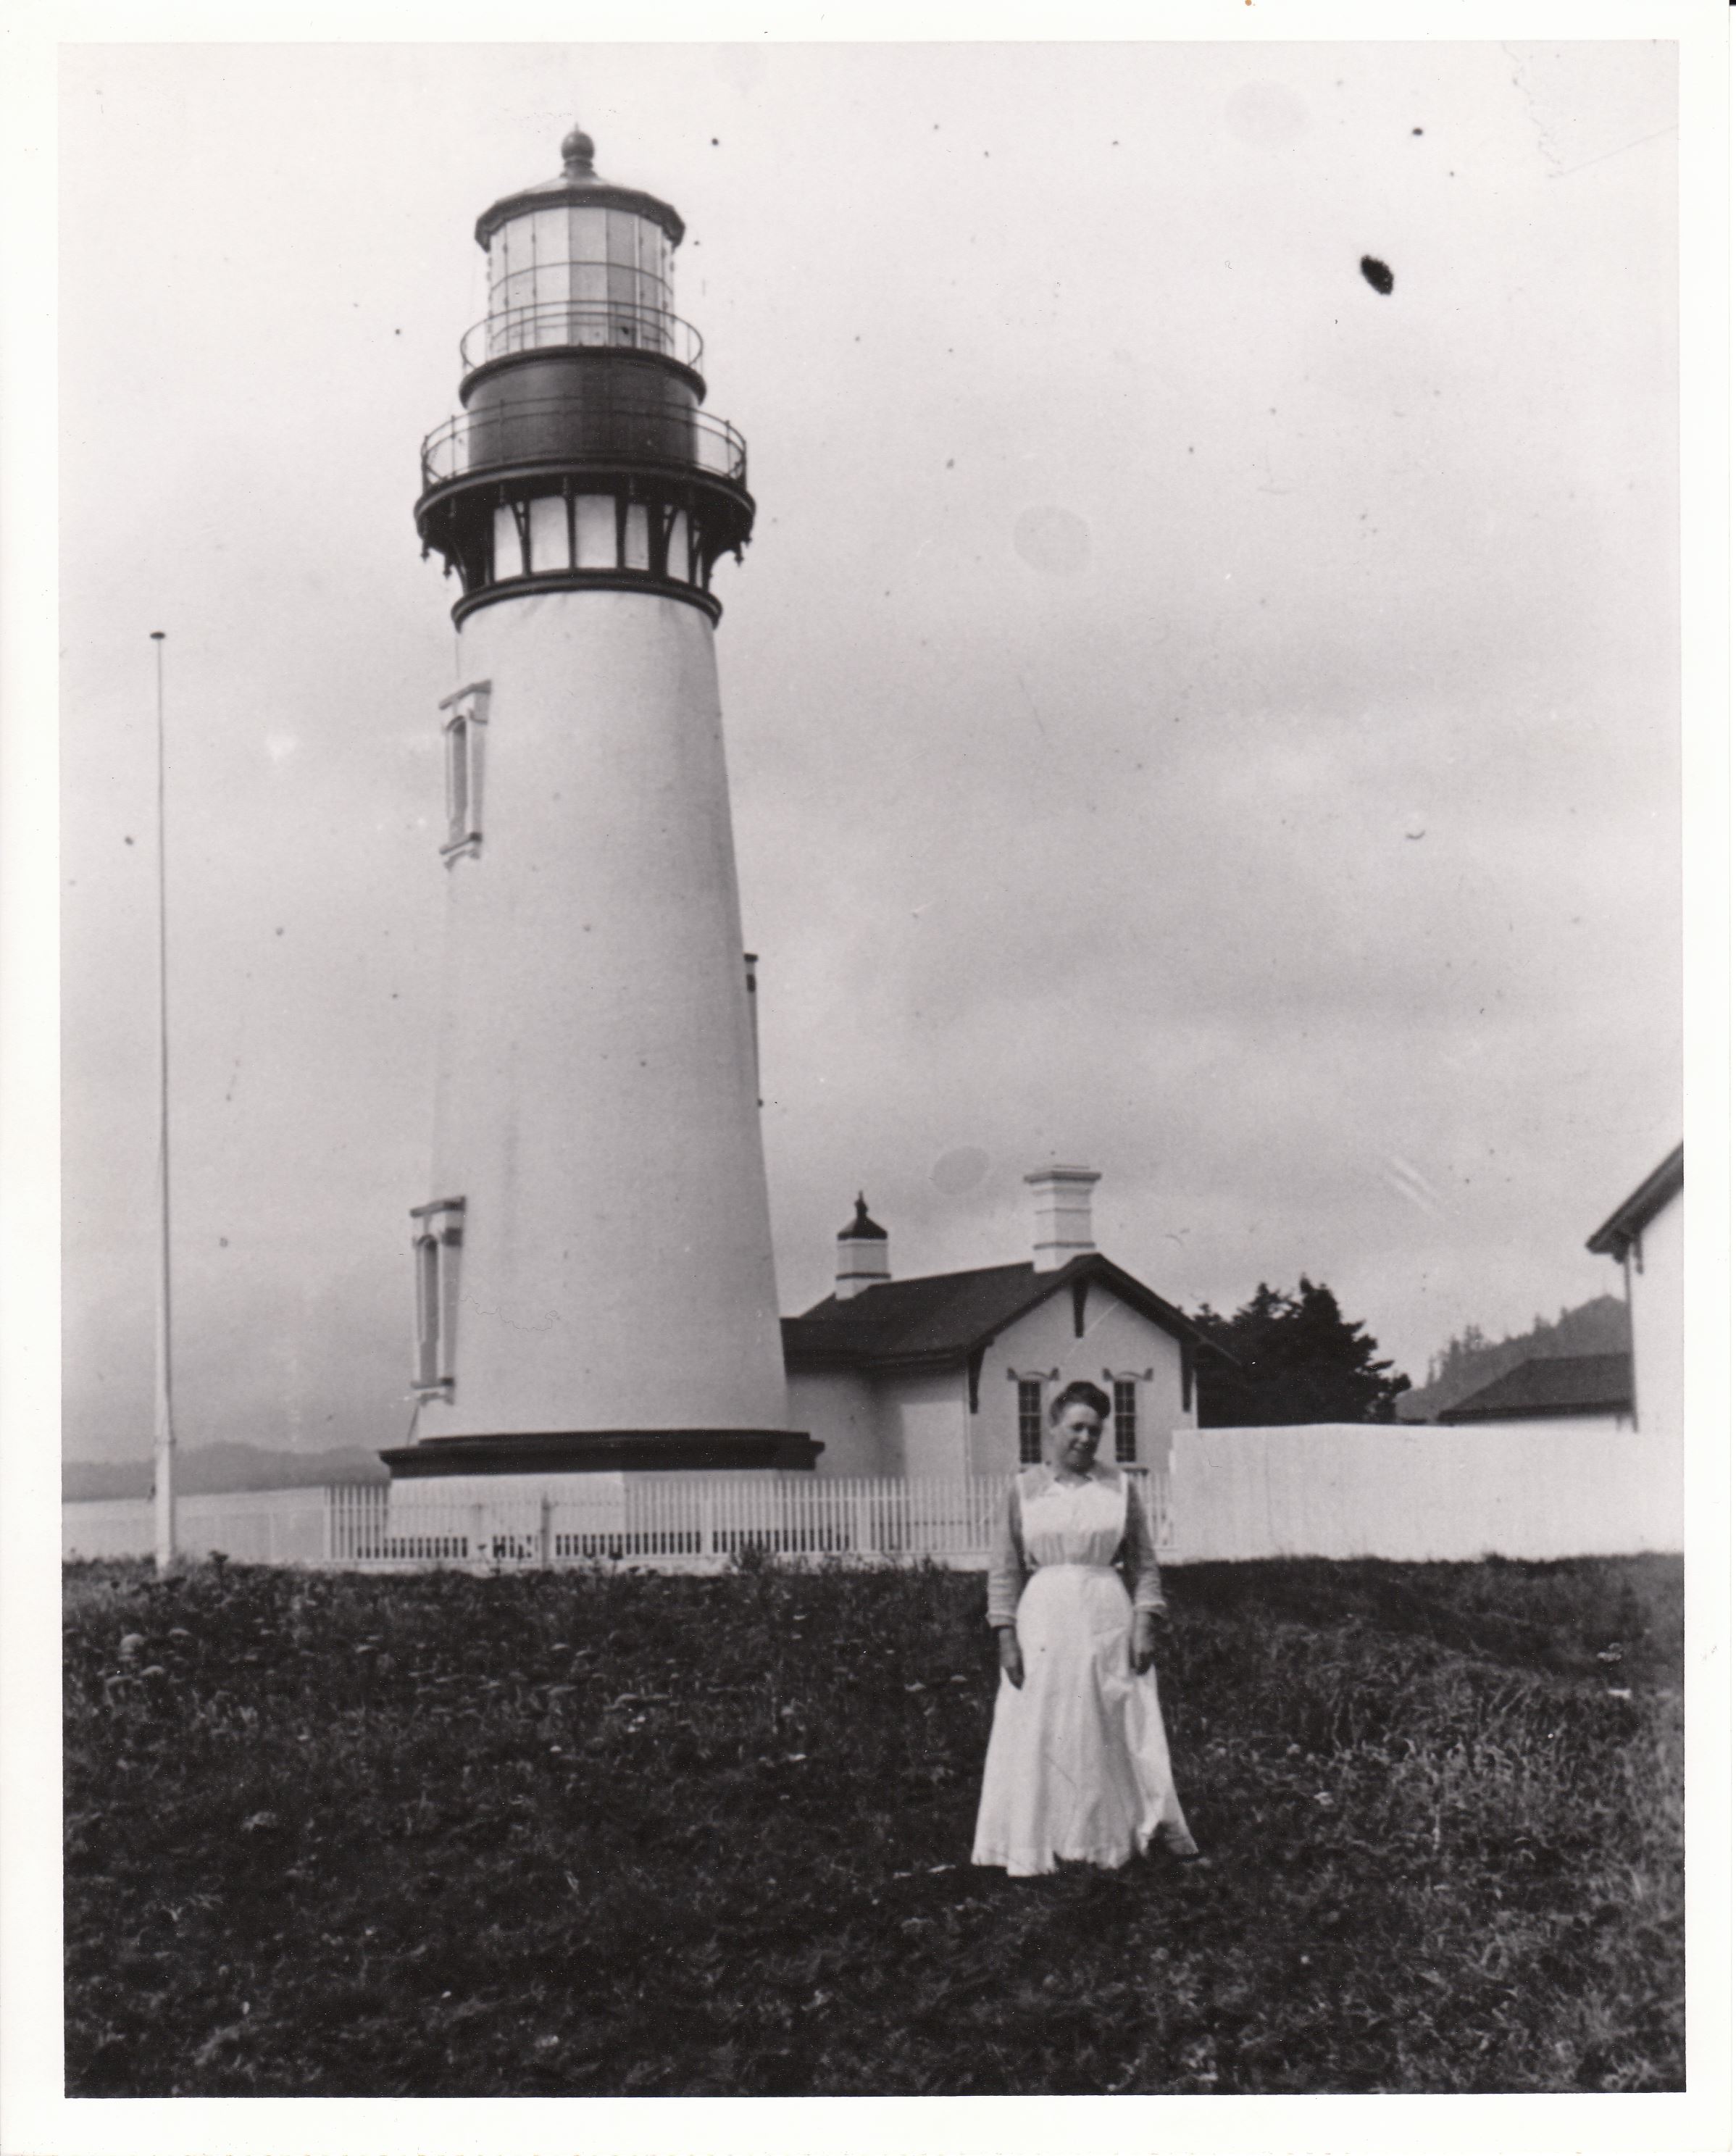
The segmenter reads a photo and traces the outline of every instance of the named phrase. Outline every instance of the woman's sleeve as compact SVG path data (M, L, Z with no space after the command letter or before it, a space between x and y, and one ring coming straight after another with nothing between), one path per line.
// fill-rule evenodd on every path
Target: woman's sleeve
M1009 1486L1006 1501L996 1517L990 1552L988 1579L988 1624L992 1627L1009 1626L1014 1624L1017 1604L1024 1585L1026 1569L1019 1513L1019 1495L1016 1481Z
M1140 1493L1130 1481L1127 1493L1127 1528L1124 1541L1124 1562L1134 1611L1161 1614L1167 1609L1153 1542Z

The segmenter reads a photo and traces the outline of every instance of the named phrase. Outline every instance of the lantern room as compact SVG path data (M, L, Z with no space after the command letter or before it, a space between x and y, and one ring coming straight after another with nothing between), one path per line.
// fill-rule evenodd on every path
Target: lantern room
M672 258L684 228L675 210L653 196L598 177L590 137L575 128L562 142L562 173L496 202L478 221L475 237L488 257L489 313L461 341L460 412L425 440L418 523L426 550L439 551L465 587L454 618L460 621L478 605L547 587L654 588L692 601L716 618L711 570L721 553L739 553L751 531L754 507L746 485L746 445L734 429L703 411L702 341L672 310Z

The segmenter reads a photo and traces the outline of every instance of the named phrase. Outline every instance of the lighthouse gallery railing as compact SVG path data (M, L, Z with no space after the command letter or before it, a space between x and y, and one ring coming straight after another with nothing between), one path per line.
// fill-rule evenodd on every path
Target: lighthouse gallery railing
M421 448L424 490L480 471L545 465L564 469L583 465L660 465L713 475L746 486L747 443L734 426L706 413L674 405L656 407L561 398L493 405L456 415L428 437Z

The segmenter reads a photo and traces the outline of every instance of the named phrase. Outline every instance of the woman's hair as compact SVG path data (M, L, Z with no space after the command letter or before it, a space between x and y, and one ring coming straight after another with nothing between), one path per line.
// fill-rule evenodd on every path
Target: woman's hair
M1111 1409L1110 1399L1097 1385L1089 1381L1080 1379L1071 1382L1056 1394L1049 1405L1048 1417L1051 1425L1058 1424L1070 1407L1077 1404L1087 1405L1102 1420L1107 1420Z

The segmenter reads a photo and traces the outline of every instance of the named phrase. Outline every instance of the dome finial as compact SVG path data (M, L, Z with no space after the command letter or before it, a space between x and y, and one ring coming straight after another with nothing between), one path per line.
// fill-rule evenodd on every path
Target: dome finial
M886 1231L871 1218L864 1195L860 1191L855 1204L855 1219L846 1227L840 1231L836 1240L841 1241L865 1239L871 1240L884 1241L887 1240Z
M570 179L594 177L594 142L588 134L576 124L562 140L561 146L565 174Z

